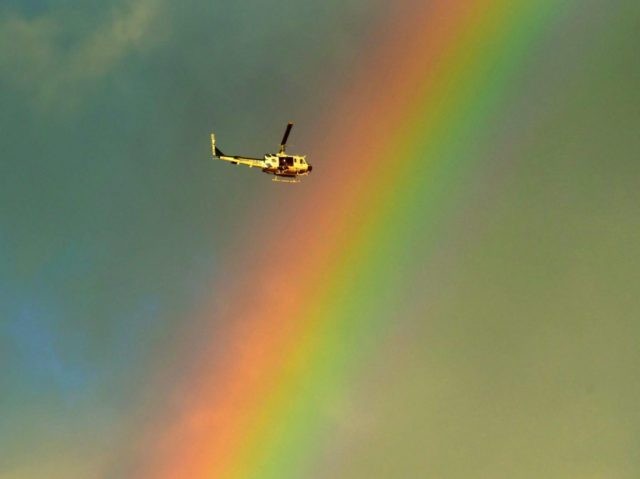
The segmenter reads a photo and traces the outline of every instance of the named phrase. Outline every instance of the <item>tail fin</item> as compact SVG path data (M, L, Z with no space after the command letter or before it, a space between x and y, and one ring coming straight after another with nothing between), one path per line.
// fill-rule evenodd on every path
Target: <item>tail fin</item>
M223 152L217 148L216 144L215 143L215 136L212 132L211 135L211 139L212 153L214 157L216 157L225 156Z

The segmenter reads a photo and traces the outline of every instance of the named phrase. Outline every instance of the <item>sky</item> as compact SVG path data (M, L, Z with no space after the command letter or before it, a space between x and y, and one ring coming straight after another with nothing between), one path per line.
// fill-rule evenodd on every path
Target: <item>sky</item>
M0 5L0 479L327 478L637 478L640 474L640 346L640 135L640 65L638 58L640 7L636 1L471 0L206 1L199 0L33 1L4 0ZM276 151L287 121L295 122L287 150L306 155L314 171L299 184L277 184L260 172L212 160L209 133L225 153L257 156Z

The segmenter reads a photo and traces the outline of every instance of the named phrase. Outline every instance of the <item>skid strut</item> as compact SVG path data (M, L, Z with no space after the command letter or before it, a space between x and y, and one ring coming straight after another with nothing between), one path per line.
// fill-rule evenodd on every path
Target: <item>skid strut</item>
M273 182L288 183L299 183L301 179L294 177L290 178L275 176L272 180Z

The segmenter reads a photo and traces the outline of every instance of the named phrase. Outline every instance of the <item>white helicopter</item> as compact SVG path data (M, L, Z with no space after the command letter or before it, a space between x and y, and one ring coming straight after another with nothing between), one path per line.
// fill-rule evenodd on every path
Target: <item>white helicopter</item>
M299 177L308 175L312 170L312 166L306 162L306 156L292 155L286 153L286 143L293 125L293 123L288 123L277 154L265 154L263 159L240 156L230 156L226 155L216 146L215 135L211 132L211 141L213 157L220 160L226 161L236 165L242 164L251 167L256 167L261 168L263 172L274 175L273 181L292 183L296 183L300 181Z

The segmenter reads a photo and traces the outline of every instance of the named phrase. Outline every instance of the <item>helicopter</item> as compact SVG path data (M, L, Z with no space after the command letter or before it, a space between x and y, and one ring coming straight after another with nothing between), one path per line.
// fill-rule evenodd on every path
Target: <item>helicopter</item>
M293 125L294 124L289 121L282 139L278 153L273 154L269 153L265 154L263 159L240 156L232 156L226 155L217 147L214 133L211 133L211 140L212 152L214 159L226 161L236 165L242 164L247 166L261 168L264 173L274 175L273 181L289 183L298 183L301 176L307 176L312 170L312 166L306 160L306 156L292 155L286 153L286 144Z

